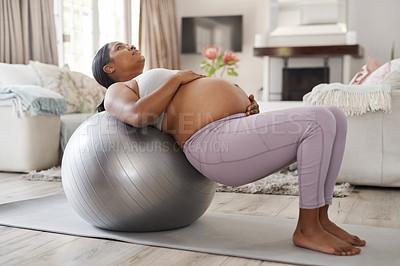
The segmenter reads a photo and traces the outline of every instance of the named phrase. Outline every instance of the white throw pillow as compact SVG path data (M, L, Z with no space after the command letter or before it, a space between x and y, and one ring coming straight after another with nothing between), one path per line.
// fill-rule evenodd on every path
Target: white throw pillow
M30 65L18 64L14 64L0 63L0 85L38 85L36 73Z
M64 98L67 104L68 113L78 113L83 112L81 99L78 91L75 87L74 82L70 74L68 64L61 68L57 66L43 63L36 61L30 61L30 64L35 71L39 79L40 83L39 85L46 88L61 94Z
M376 70L380 67L382 66L377 60L371 57L368 57L366 65L364 65L360 71L356 74L350 82L349 84L352 85L360 85Z
M68 109L67 113L93 113L104 98L105 92L105 88L98 84L94 79L89 77L82 73L71 71L67 65L61 68L57 66L34 61L30 61L30 65L32 66L39 78L41 86L61 94L65 99Z
M395 86L400 84L400 59L395 59L393 60L388 62L380 67L376 70L370 75L366 78L363 84L366 85L379 85L381 84Z

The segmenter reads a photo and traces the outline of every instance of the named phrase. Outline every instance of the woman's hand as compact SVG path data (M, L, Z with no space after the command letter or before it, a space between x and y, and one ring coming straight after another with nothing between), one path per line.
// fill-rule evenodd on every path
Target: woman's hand
M190 70L181 70L175 74L175 77L179 80L181 85L183 85L200 78L205 77L207 76L199 74L198 74Z
M256 101L255 102L254 95L252 94L249 95L250 104L246 109L246 114L247 116L255 114L258 114L259 112L259 106Z

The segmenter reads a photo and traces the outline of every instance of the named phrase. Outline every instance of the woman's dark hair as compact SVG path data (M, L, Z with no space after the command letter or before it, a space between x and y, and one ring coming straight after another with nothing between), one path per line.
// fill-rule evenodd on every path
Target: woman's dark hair
M96 54L93 60L92 65L92 72L94 77L97 82L106 88L107 88L116 82L110 78L110 77L103 69L104 66L109 63L110 59L109 54L109 43L107 43L101 48L99 50ZM102 102L97 108L97 112L105 111L104 104L104 98Z

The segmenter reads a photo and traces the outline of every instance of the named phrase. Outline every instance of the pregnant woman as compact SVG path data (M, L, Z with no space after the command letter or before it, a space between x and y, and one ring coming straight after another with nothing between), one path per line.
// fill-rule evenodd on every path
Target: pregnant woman
M347 126L346 118L341 110L332 106L301 107L252 115L258 112L258 107L252 96L248 97L240 87L224 79L210 78L188 71L181 71L162 69L153 69L143 73L145 58L134 46L118 42L105 44L94 57L92 68L94 76L99 83L108 88L104 101L99 107L99 111L106 110L117 119L136 127L154 126L172 136L183 150L190 163L207 178L226 185L238 186L258 180L298 160L300 209L298 223L293 236L293 241L295 245L321 252L338 255L356 255L362 250L355 246L364 246L366 242L336 226L328 217L328 208L332 202L333 190L343 157Z

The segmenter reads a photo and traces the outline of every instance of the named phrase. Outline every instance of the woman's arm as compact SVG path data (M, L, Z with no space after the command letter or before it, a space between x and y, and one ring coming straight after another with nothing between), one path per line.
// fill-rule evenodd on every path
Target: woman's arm
M180 86L199 78L204 77L191 71L180 71L172 76L160 87L146 97L140 98L135 92L138 90L136 81L132 80L127 82L119 82L112 85L108 88L105 98L104 104L107 111L119 120L136 127L144 127L150 124L157 119L167 107Z

